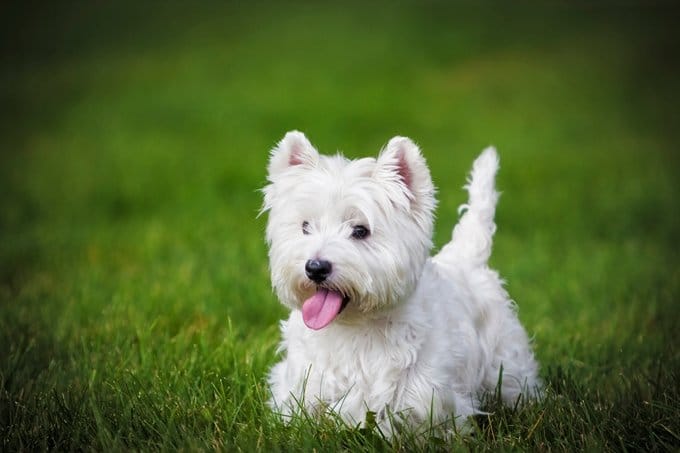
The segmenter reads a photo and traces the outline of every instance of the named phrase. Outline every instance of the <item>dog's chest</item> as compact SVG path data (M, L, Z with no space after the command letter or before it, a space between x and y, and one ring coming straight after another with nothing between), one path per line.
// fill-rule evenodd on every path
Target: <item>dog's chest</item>
M315 391L327 401L331 401L346 397L351 393L367 401L379 395L383 397L395 389L417 360L418 343L415 335L408 327L388 325L386 329L378 330L374 329L361 332L351 332L344 329L334 329L326 335L315 335L308 337L305 342L303 355L309 367L308 379L308 389ZM309 385L318 387L312 390Z

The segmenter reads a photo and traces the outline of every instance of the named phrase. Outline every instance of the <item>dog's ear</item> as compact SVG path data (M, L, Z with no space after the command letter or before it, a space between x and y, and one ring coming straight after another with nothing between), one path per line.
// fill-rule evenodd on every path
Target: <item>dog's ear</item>
M425 160L416 144L408 138L398 136L391 139L378 156L374 173L374 177L391 184L396 183L404 192L413 205L417 205L430 211L434 206L434 189L429 170Z
M319 157L318 151L315 149L303 133L298 131L290 131L284 137L271 151L268 169L269 180L292 166L301 165L309 166L313 167L318 163Z

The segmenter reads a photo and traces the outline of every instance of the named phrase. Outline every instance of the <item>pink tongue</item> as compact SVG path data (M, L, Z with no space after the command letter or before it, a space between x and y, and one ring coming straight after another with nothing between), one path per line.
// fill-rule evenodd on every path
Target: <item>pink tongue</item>
M302 312L304 322L310 329L318 330L327 326L338 314L342 306L343 296L338 292L322 288L319 288L317 292L303 303Z

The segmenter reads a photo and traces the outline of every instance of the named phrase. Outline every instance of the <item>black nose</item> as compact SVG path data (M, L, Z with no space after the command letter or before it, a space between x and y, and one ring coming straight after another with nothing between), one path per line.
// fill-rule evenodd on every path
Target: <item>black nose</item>
M305 267L306 274L309 279L317 283L323 282L330 274L332 270L332 266L330 262L325 260L312 259L307 261Z

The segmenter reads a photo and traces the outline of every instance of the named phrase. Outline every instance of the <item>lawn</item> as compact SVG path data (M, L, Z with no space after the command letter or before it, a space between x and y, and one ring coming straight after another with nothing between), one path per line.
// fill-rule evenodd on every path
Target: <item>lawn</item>
M89 2L47 5L7 3L0 6L0 440L0 450L350 450L409 451L414 449L603 450L671 451L680 449L680 350L678 346L680 263L677 237L680 230L679 70L676 12L670 6L627 3L625 7L527 3L515 4L408 2L331 4L299 2L121 4L117 2ZM290 129L303 129L323 153L341 150L351 157L374 155L394 135L409 135L421 145L440 195L434 247L445 245L465 197L461 188L473 157L487 144L496 144L501 156L499 224L492 264L500 270L533 338L547 392L539 404L508 409L489 402L490 416L477 418L475 435L418 441L408 432L389 443L376 434L328 420L298 420L286 427L267 408L266 372L276 359L277 323L287 314L270 289L263 216L258 217L269 149Z

